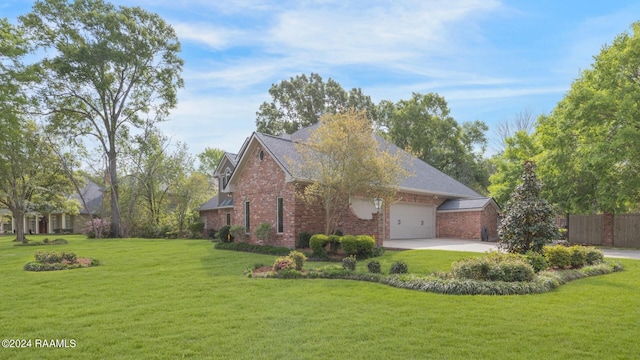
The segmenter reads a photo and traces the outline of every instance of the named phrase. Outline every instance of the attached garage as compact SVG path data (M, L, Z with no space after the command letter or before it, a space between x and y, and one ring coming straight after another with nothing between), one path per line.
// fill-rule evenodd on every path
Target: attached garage
M416 239L435 238L436 234L435 230L436 214L434 205L412 204L404 204L400 203L390 205L390 239Z

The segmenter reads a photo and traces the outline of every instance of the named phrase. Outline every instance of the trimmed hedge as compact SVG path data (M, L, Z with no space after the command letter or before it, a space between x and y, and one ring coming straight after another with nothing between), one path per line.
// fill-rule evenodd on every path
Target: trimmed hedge
M311 237L309 243L310 247L315 255L319 255L326 254L326 250L325 248L326 246L329 242L329 238L327 235L321 234L316 234L312 236Z
M240 251L247 252L263 254L272 255L284 256L288 255L291 250L285 247L279 247L268 245L259 245L251 244L240 242L231 242L227 243L223 242L219 242L214 245L214 249L225 250Z
M535 273L533 268L522 256L510 254L499 254L495 253L485 257L479 257L464 259L454 262L452 266L452 273L454 278L461 279L483 281L495 281L512 282L533 281Z

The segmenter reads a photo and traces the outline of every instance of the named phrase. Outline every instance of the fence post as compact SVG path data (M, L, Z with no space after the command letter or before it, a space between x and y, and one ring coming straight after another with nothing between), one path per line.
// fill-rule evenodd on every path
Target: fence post
M603 245L608 246L614 246L614 215L609 212L604 212L603 217Z

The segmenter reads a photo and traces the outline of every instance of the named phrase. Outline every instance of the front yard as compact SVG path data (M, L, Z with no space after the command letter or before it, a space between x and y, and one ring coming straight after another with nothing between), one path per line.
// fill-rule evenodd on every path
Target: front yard
M101 260L102 266L80 269L37 273L24 271L23 267L41 247L17 247L6 237L0 237L0 314L0 338L5 339L74 340L75 347L60 348L40 347L0 349L0 359L118 358L123 359L226 358L230 359L283 358L302 359L339 358L386 359L435 358L565 358L634 358L640 351L640 310L639 261L619 260L626 268L622 272L573 281L547 294L520 296L452 296L398 289L379 284L344 280L310 280L251 279L244 276L243 271L259 263L273 264L275 256L215 250L210 242L202 240L87 240L82 237L64 235L70 244L47 247L43 250L70 251ZM420 250L399 252L388 251L379 259L385 268L398 259L407 262L411 272L431 273L436 270L449 270L452 261L475 254L440 251ZM319 263L307 263L308 267L319 267Z

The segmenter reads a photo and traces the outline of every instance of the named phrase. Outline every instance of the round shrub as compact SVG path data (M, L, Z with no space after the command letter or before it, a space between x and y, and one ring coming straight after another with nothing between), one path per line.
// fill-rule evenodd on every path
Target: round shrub
M595 248L591 247L587 247L585 248L586 252L586 258L585 260L588 265L593 265L598 264L602 262L604 258L603 253Z
M328 244L329 240L328 236L323 234L316 234L312 236L311 235L310 241L309 243L310 247L315 255L321 255L326 253L325 248L326 245Z
M346 255L354 255L358 253L357 238L356 236L352 235L345 235L345 236L340 237L341 247L343 251Z
M305 254L301 252L297 251L291 251L288 256L290 258L293 260L295 266L295 270L301 271L307 258Z
M397 261L392 264L389 273L392 274L403 274L408 273L408 266L404 261L400 260L401 261Z
M277 272L283 270L289 269L291 270L295 270L295 265L294 260L287 256L281 256L276 259L273 266L273 270Z
M492 254L489 256L464 259L455 262L452 266L452 273L455 278L482 281L495 281L512 282L533 281L535 274L533 267L520 256L515 256L511 254L500 255Z
M585 264L586 266L586 256L587 252L585 248L579 245L575 245L570 247L569 246L571 267L575 268L579 268L584 266Z
M356 267L357 261L356 257L354 255L350 255L350 256L343 258L342 264L342 268L346 270L355 271Z
M375 260L368 262L367 266L368 270L370 273L374 273L376 274L381 273L381 265L379 261Z
M357 235L356 238L356 242L357 254L363 256L367 255L371 255L376 244L375 240L372 236L366 235Z
M545 257L541 253L532 251L530 251L526 254L526 258L529 263L533 268L536 273L545 270L549 267L549 265Z
M571 266L571 254L568 248L564 246L560 245L555 245L553 246L545 246L543 249L543 253L548 262L550 267L563 268Z

